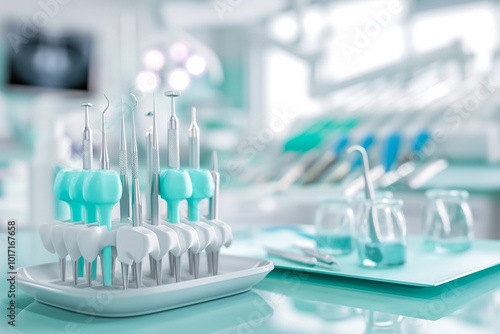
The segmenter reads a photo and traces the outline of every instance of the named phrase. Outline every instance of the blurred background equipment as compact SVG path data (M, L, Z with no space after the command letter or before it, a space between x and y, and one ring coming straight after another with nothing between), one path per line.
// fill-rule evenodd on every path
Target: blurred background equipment
M0 20L3 31L0 49L0 217L15 217L29 227L56 216L61 219L69 214L66 204L48 196L55 173L63 167L79 167L86 152L100 153L102 126L99 113L104 104L88 110L88 126L94 130L83 146L80 131L85 116L76 106L88 100L97 101L104 91L110 98L106 127L108 147L126 147L119 134L130 130L130 113L124 113L121 127L121 95L132 91L140 101L151 101L154 92L175 91L183 95L176 106L179 133L188 133L192 106L197 105L196 122L204 136L199 144L200 167L209 167L211 151L217 151L221 187L226 188L218 200L225 219L241 225L312 224L320 196L338 194L354 199L364 186L360 157L346 156L345 148L357 144L367 150L371 168L369 175L378 191L390 191L406 202L403 208L409 233L421 233L421 216L426 204L425 191L432 188L468 190L476 237L500 238L500 228L496 222L500 187L499 112L499 61L498 15L500 11L497 1L443 1L405 0L307 1L281 0L228 2L170 1L121 2L41 2L30 0L23 5L4 3ZM165 158L170 99L156 99L160 166L168 166ZM147 103L139 103L136 122L138 133L147 133L152 120L141 116L151 111ZM199 145L179 137L180 165L189 165L189 145ZM139 157L146 157L147 145L144 136L137 136ZM119 167L119 151L108 151L111 168ZM139 184L150 186L144 173ZM122 202L123 217L129 208ZM208 210L209 203L202 203L202 210Z

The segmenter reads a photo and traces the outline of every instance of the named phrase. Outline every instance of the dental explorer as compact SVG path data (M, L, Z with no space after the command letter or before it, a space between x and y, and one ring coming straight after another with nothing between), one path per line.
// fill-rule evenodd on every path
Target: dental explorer
M125 124L123 106L123 99L121 99L121 131L119 151L119 159L120 177L122 185L122 196L120 200L120 222L128 222L131 215L130 212L130 206L129 183L128 177L127 154L127 148L126 139Z
M179 130L178 125L179 121L175 113L175 97L180 96L180 92L176 91L166 91L165 96L171 97L171 115L168 121L168 162L167 164L168 168L178 169L180 168L179 145Z
M80 106L85 107L85 123L83 131L83 138L82 142L83 146L83 169L92 169L92 161L93 157L92 146L92 131L89 124L89 107L91 107L94 105L91 103L85 103Z
M100 170L109 170L110 168L109 157L108 152L106 131L105 118L105 114L110 105L110 101L104 93L104 96L107 101L107 107L103 110L102 115L101 143L100 164ZM103 279L103 286L105 286L104 263L104 257L111 255L111 249L109 248L105 253L104 249L101 253L101 268ZM111 256L111 283L114 279L114 273L115 259ZM96 261L94 264L90 263L88 265L88 271L87 276L88 282L90 282L90 272L92 268L92 265L96 265Z

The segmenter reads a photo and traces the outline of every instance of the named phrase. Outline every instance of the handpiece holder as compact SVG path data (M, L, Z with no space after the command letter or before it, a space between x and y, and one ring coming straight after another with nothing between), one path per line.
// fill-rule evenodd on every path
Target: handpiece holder
M87 202L95 204L97 209L99 220L99 226L106 226L108 231L112 229L112 219L111 215L114 205L119 202L122 194L122 185L118 173L110 170L96 170L92 172L90 177L84 182L83 193L84 198ZM103 248L103 261L105 285L112 285L112 250L110 246Z
M193 189L190 177L187 171L176 169L167 169L160 172L160 196L167 201L168 209L168 221L175 224L180 222L179 206L182 201L188 199L192 196Z
M208 170L200 169L191 169L187 171L191 180L192 186L192 193L191 197L187 199L188 203L188 216L190 221L200 221L200 213L199 207L202 200L206 198L210 198L213 196L215 187L213 179L211 174Z

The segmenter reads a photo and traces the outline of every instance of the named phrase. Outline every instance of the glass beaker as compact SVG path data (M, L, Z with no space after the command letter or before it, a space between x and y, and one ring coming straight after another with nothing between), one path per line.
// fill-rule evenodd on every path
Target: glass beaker
M426 192L427 200L427 205L423 221L424 245L426 249L441 252L458 252L466 250L470 247L473 236L473 219L471 211L467 201L469 194L467 191L459 190L430 190Z
M356 232L359 265L367 267L386 267L402 265L406 262L406 224L402 209L403 201L394 199L376 199L372 200L365 200L363 204L363 208L360 220L357 225Z
M354 214L350 204L344 196L329 196L320 198L320 204L316 212L315 218L316 244L319 250L335 255L341 255L351 253L353 249Z

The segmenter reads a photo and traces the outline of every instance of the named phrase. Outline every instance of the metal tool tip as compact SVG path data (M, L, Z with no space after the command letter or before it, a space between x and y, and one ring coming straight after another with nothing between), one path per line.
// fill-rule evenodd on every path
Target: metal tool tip
M218 169L218 161L217 152L215 151L212 152L211 163L211 170L213 171L217 171Z
M180 92L178 91L168 90L170 91L166 91L165 94L164 92L165 96L174 97L180 96Z
M93 107L93 104L91 103L82 103L81 106L86 107Z
M107 96L106 95L105 93L104 96L105 97L107 101L107 105L103 112L103 116L104 114L108 109L110 104L110 102Z

